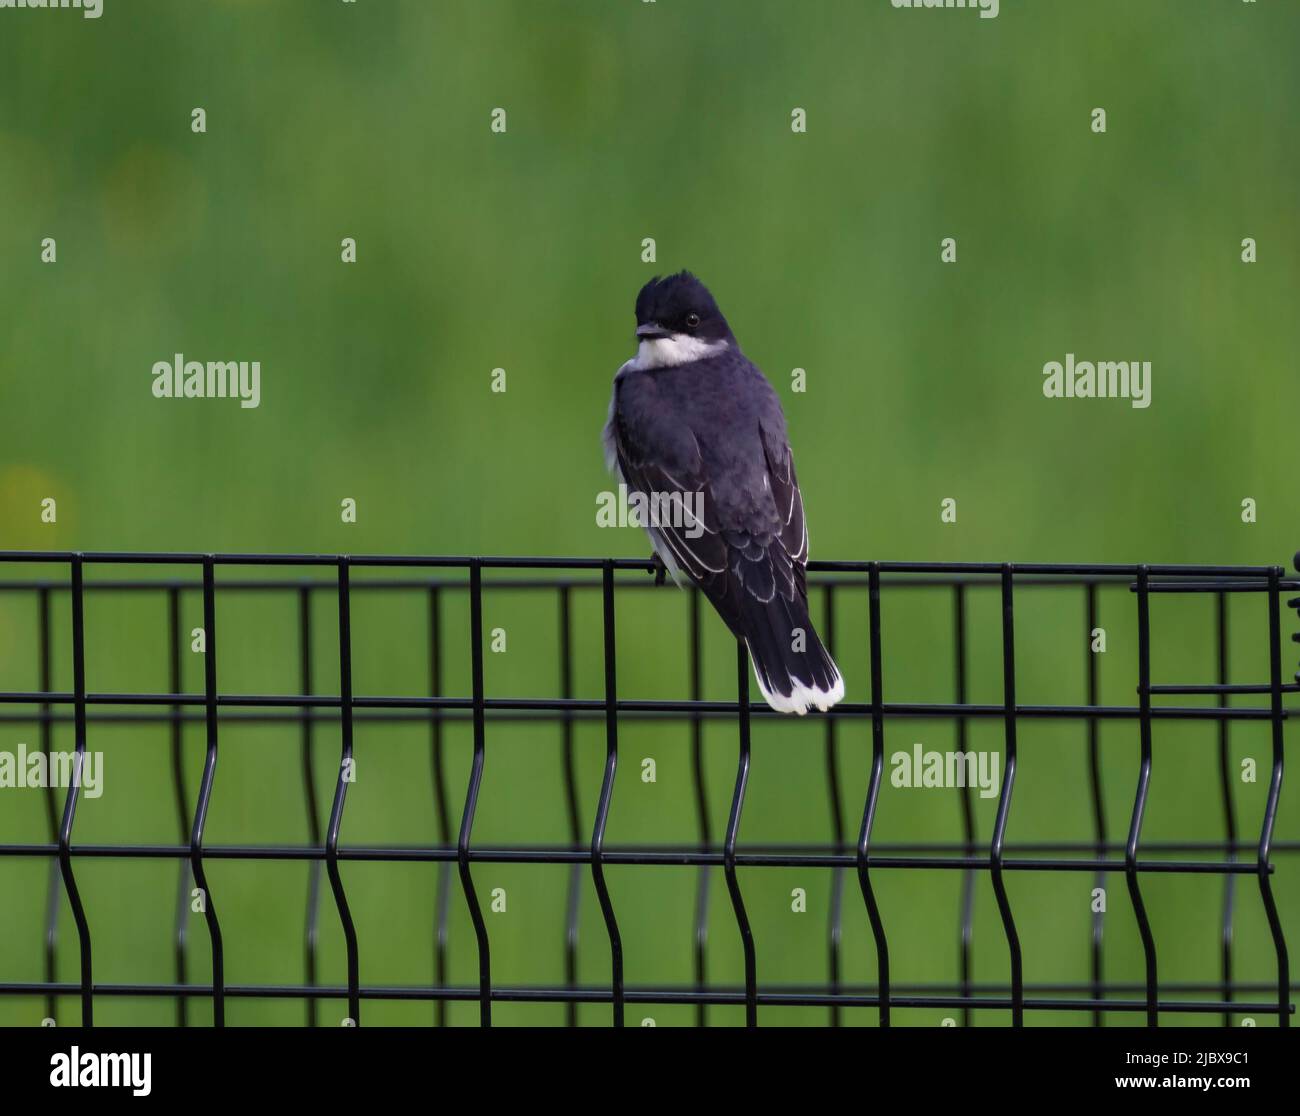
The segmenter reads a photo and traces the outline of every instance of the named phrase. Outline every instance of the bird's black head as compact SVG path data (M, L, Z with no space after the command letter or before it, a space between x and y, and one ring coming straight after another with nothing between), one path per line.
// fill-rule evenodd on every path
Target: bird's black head
M637 337L642 342L662 342L665 349L675 339L683 352L734 341L730 328L709 291L702 282L689 272L683 271L676 274L650 280L639 292L636 303Z

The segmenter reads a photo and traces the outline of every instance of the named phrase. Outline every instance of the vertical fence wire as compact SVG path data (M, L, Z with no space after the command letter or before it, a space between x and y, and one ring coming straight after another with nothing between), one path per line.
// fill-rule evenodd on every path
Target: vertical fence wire
M624 1023L623 959L621 937L604 873L603 848L618 758L614 569L612 561L607 560L603 565L602 578L606 748L606 760L591 842L592 876L609 939L612 974L612 1019L614 1027L622 1027Z
M61 893L58 861L52 858L48 865L46 912L43 943L45 982L53 986L57 976L58 919ZM52 692L52 669L50 591L46 585L38 590L38 635L39 683L42 694ZM52 770L53 735L52 704L45 700L40 707L40 746L45 758L46 771ZM44 800L51 843L57 843L59 834L59 820L55 779L46 779ZM57 1025L57 998L52 992L45 996L45 1016Z
M1149 572L1146 565L1139 567L1137 575L1138 627L1140 763L1137 787L1125 852L1126 880L1143 948L1145 963L1146 1014L1149 1027L1159 1026L1157 1003L1158 996L1156 947L1139 884L1136 862L1152 767L1149 586Z
M1225 716L1217 722L1218 763L1224 816L1227 861L1231 863L1237 860L1236 844L1238 834L1231 767L1230 720ZM1229 873L1224 876L1220 932L1221 991L1223 1000L1229 1003L1233 998L1233 950L1236 895L1236 875ZM1219 687L1226 687L1229 680L1227 593L1220 591L1215 594L1216 677ZM1225 709L1229 706L1229 694L1222 690L1218 695L1218 707ZM1232 1013L1225 1010L1222 1021L1225 1029L1233 1025Z
M1108 832L1102 778L1100 747L1100 725L1096 715L1086 718L1088 777L1095 843L1094 852L1099 861L1105 859L1108 845ZM1098 594L1096 583L1089 583L1085 590L1085 642L1086 701L1089 707L1096 708L1100 702L1099 665L1098 653L1092 645L1099 636ZM1090 975L1093 1000L1102 1000L1104 990L1103 973L1104 911L1094 903L1091 918ZM1094 878L1094 888L1105 895L1107 872L1099 869ZM1104 1011L1099 1007L1092 1011L1092 1023L1095 1028L1104 1025Z
M972 866L962 872L959 918L959 989L963 999L970 999L972 985L973 924L975 884L975 871ZM968 676L966 645L966 604L965 585L954 586L954 622L955 700L960 705L967 704ZM973 858L975 854L976 831L973 800L969 780L961 780L958 787L963 827L963 854ZM955 726L957 747L963 762L962 770L966 770L964 762L968 749L967 717L958 715ZM963 1026L970 1026L973 1017L969 1005L962 1008Z
M869 636L872 757L868 786L857 846L856 865L859 887L863 897L876 946L880 1027L890 1026L890 992L888 943L869 871L869 849L877 808L884 764L884 729L881 642L880 589L880 564L874 561L869 568Z
M1005 563L1001 572L1002 647L1003 653L1005 762L990 853L991 878L1008 946L1011 979L1012 1027L1023 1027L1024 1006L1022 959L1020 942L1003 876L1003 851L1017 766L1017 726L1014 633L1013 566Z
M171 771L180 842L187 842L191 823L186 794L183 758L183 706L173 704L169 715ZM177 985L188 984L188 944L190 869L189 862L183 859L178 862L178 878L174 928L174 971ZM172 694L182 693L182 637L179 587L173 586L167 590L167 619L170 685ZM176 999L176 1022L178 1027L188 1026L188 996L178 995Z
M83 558L78 554L71 559L71 607L72 613L75 749L72 773L59 830L58 857L60 871L78 932L80 959L80 992L83 1027L93 1026L93 996L91 943L90 930L72 868L70 846L86 750L86 720L87 708L85 671Z
M430 711L430 751L432 786L436 828L440 844L445 848L450 842L451 831L444 758L443 717L441 709L435 708ZM450 863L441 860L437 866L433 941L434 945L434 976L437 987L446 987L449 975L448 958L448 927L450 908ZM441 696L444 690L441 645L441 594L438 585L428 589L427 604L428 628L428 665L431 696ZM447 1026L448 1003L444 998L437 998L434 1004L435 1026Z
M724 845L724 873L741 941L744 961L745 1014L747 1028L757 1027L757 987L755 942L736 873L736 847L749 774L751 745L749 699L749 668L748 653L744 640L737 640L738 688L738 729L739 739L737 772Z
M485 922L473 882L470 866L470 840L482 781L485 758L485 698L484 694L481 562L475 558L470 563L471 678L472 686L473 754L470 775L457 843L457 856L459 875L476 936L479 966L480 1025L485 1027L491 1026L491 986L489 941Z
M697 870L693 944L695 991L702 992L707 984L707 953L711 879L709 865L701 864ZM709 805L704 770L703 739L703 721L697 710L691 716L692 773L700 848L706 851L712 844ZM702 698L702 678L700 592L694 588L688 591L689 607L689 665L691 701L697 704ZM706 1027L708 1019L708 1005L701 1000L696 1005L696 1026Z
M1280 610L1280 580L1283 572L1279 566L1270 571L1268 582L1268 605L1270 644L1270 680L1272 759L1270 779L1258 847L1258 877L1262 899L1276 954L1279 1028L1288 1028L1290 1022L1288 1009L1289 977L1288 951L1271 884L1269 858L1282 782L1284 765L1284 714L1282 702L1282 684Z
M305 812L309 839L313 848L321 847L322 839L314 759L314 710L309 706L301 706L299 713L300 735L300 758ZM311 859L308 865L308 882L304 932L304 963L306 984L313 989L318 983L318 963L321 860ZM300 586L297 593L299 640L300 691L305 697L313 694L313 656L312 593L309 586ZM310 994L306 999L307 1026L314 1027L319 1024L319 999Z
M580 920L582 865L576 862L569 866L565 915L565 976L567 989L576 989L578 978L578 948ZM565 710L561 719L563 779L565 789L566 811L570 843L576 848L581 840L581 819L574 750L574 725L571 713ZM560 687L562 698L573 697L573 669L571 597L569 586L559 588ZM576 1028L578 1021L578 1003L571 1000L566 1006L566 1026Z
M341 755L326 839L326 869L345 939L347 974L348 1017L354 1025L360 1025L359 952L356 931L338 865L338 845L348 785L355 778L353 724L350 615L350 577L348 560L340 557L337 568L338 588L338 632L339 646Z
M224 1027L224 962L222 936L215 906L206 876L203 860L203 835L212 794L218 755L218 728L215 595L215 562L210 554L203 562L204 697L206 741L205 758L190 836L190 859L193 876L209 936L211 951L214 1026Z
M828 716L825 720L825 759L830 828L833 846L838 850L845 841L838 748L838 718ZM829 987L834 995L841 990L841 961L843 894L843 868L831 868L828 920L828 967ZM833 659L835 655L835 588L829 584L823 589L824 609L823 635L826 649ZM841 1005L837 1002L830 1005L829 1018L832 1028L841 1026Z

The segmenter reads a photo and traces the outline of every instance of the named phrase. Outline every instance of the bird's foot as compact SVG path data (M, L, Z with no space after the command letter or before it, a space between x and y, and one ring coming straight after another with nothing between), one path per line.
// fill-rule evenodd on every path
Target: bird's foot
M654 582L656 586L663 586L665 583L667 571L664 563L656 551L650 558L651 568L650 572L654 575Z

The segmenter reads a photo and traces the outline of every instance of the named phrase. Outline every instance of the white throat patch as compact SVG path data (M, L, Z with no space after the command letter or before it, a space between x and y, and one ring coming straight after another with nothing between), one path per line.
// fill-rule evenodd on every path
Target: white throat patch
M629 363L633 369L642 370L675 366L707 358L719 354L728 348L728 341L707 342L683 333L674 333L669 338L642 340L639 344L637 356Z

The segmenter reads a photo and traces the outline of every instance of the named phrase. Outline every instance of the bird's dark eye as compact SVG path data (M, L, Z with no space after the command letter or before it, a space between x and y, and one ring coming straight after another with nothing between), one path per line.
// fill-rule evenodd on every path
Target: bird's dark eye
M700 323L700 316L692 311L686 317L686 323L689 328L696 328Z

